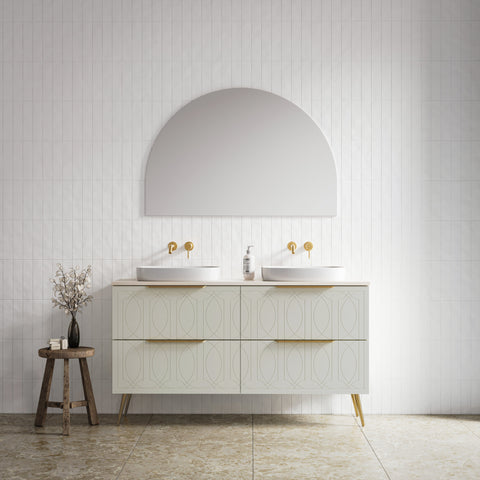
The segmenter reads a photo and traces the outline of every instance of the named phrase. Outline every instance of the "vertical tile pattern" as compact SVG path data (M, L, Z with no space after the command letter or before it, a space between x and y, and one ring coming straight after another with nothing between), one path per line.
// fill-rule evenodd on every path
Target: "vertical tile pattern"
M93 302L80 317L82 343L98 348L90 367L100 412L113 412L120 401L111 394L111 280L133 276L136 265L158 262L181 266L187 262L183 249L168 257L166 243L192 240L196 246L191 263L220 263L225 278L239 278L244 246L255 243L258 264L309 264L304 253L293 257L285 249L287 241L313 241L312 263L346 265L349 278L371 279L371 394L364 398L365 411L381 413L480 412L480 295L480 154L480 9L476 2L325 0L135 1L63 1L3 0L0 4L0 130L1 139L0 412L33 412L44 366L35 353L48 337L66 333L66 317L50 308L50 278L57 262L94 266ZM161 127L175 111L192 99L212 90L234 86L261 88L281 95L302 107L320 125L334 150L339 176L339 214L336 218L143 217L143 176L150 145ZM347 397L282 396L150 397L135 398L131 411L269 413L351 412ZM58 396L61 372L56 370L52 394ZM72 368L73 388L78 388L79 372Z

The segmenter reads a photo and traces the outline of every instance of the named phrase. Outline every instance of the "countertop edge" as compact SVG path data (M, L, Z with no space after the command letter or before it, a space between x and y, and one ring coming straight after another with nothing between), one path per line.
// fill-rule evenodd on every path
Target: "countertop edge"
M276 281L278 282L271 281L255 280L251 281L241 280L224 280L199 282L195 281L181 281L175 282L171 281L165 282L167 281L138 281L134 279L120 279L112 282L112 286L198 286L280 286L337 286L369 286L371 282L365 281L345 281L323 282L304 282Z

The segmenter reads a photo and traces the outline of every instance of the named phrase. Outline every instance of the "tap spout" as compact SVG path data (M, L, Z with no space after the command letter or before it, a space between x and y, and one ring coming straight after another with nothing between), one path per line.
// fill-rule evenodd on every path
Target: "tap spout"
M177 243L173 241L170 241L168 245L168 253L171 254L177 249Z
M287 246L287 247L291 252L292 254L296 254L295 253L297 246L295 242L291 241L290 241Z

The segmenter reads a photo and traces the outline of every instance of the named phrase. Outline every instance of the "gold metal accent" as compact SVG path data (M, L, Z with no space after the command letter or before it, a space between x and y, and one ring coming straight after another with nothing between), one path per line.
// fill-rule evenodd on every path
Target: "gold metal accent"
M297 246L295 242L291 241L287 244L287 248L291 251L292 254L296 254L295 253Z
M117 425L120 425L123 416L124 421L126 418L132 395L133 394L123 394L122 397L119 412L118 414Z
M355 416L358 417L359 413L358 412L358 408L356 402L356 400L354 394L351 394L351 396L355 412Z
M145 341L149 343L201 343L205 342L205 339L146 339Z
M171 254L173 253L173 251L177 250L177 243L174 241L172 241L168 243L168 253Z
M183 284L178 285L174 285L168 284L170 285L146 285L147 288L196 288L201 289L206 287L206 285L181 285Z
M359 394L351 394L352 400L354 406L356 417L360 416L360 419L362 427L366 426L365 425L362 407Z
M124 409L125 404L127 397L128 394L123 394L122 397L118 415L117 424L118 425L120 425Z
M190 258L190 252L194 249L194 245L193 242L189 241L184 244L184 247L187 252L187 258Z
M124 413L125 420L128 413L130 403L132 395L133 394L128 394L127 402L126 403Z
M275 285L276 288L323 288L327 289L332 288L335 286L329 285L290 285L286 284L288 285Z
M275 339L274 341L278 343L332 343L336 340L329 339L329 340L306 339Z
M304 248L308 253L308 257L310 260L310 253L313 248L313 243L309 241L308 241L304 243Z
M359 394L356 394L356 400L357 406L359 413L360 418L362 427L366 426L365 425L363 411Z

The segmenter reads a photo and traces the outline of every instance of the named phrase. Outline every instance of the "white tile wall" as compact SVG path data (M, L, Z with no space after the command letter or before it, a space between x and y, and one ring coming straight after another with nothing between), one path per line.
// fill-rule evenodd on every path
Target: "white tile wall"
M94 266L94 304L80 316L82 343L97 347L91 367L99 411L115 412L120 398L111 395L110 300L112 279L133 276L136 265L158 262L186 264L184 251L167 256L167 242L195 241L192 262L222 264L225 278L240 277L243 248L254 242L259 264L308 263L306 254L291 256L285 249L287 241L314 241L313 263L346 265L350 278L371 280L371 394L362 399L368 413L480 413L480 2L473 0L162 0L4 0L0 2L0 133L1 141L0 412L34 412L44 364L35 353L48 337L67 333L67 318L51 309L49 279L57 262ZM142 216L143 174L150 145L163 124L178 108L202 93L234 86L261 88L275 92L298 104L316 120L332 144L339 172L339 215L335 218L149 218ZM350 398L305 396L155 396L134 398L132 412L351 412ZM52 394L59 396L61 371L57 371Z

